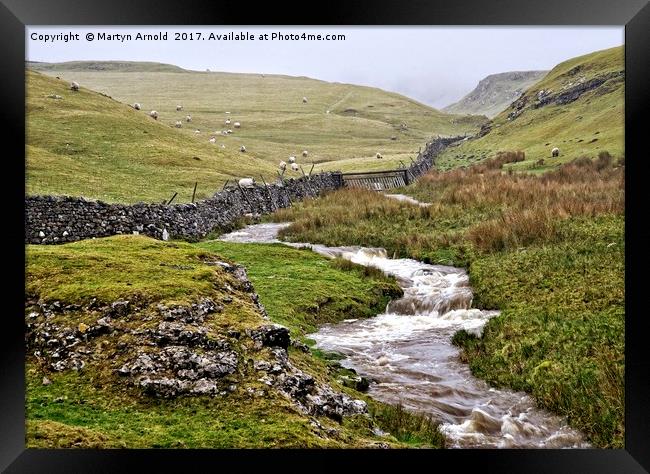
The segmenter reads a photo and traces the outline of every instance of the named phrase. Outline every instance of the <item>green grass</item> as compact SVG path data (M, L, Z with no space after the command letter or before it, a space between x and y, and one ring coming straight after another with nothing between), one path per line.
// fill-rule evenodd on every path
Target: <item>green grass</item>
M246 244L212 241L196 245L201 248L221 254L246 266L251 280L272 319L293 329L298 336L315 331L320 324L338 322L344 319L371 317L383 311L389 299L401 296L402 291L393 279L385 276L380 272L372 272L361 266L328 259L307 249L294 249L281 244Z
M82 62L73 66L39 66L48 75L61 77L60 81L29 71L27 84L28 168L28 192L82 195L110 201L159 201L179 192L177 202L189 201L195 180L199 182L198 190L201 198L218 188L229 178L264 174L267 179L275 179L278 163L293 154L306 172L335 169L354 170L395 167L401 160L408 163L432 136L467 134L477 131L486 118L446 114L401 95L374 88L290 76L186 71L173 72L141 67L106 64L106 70L95 70L102 63L94 63L85 69ZM73 79L83 87L79 94L73 94L66 88ZM216 135L217 145L208 142L211 133L233 129L229 136ZM146 115L154 109L161 115L156 123ZM287 170L286 177L300 177L303 172ZM111 96L120 103L90 92L90 89ZM143 110L137 111L126 105L140 102ZM63 100L46 99L47 94L63 95ZM183 128L172 128L176 120L183 120ZM184 122L187 113L193 117L190 124ZM382 161L374 157L378 151L385 157ZM185 107L180 113L175 110L178 103ZM235 120L241 123L240 130L233 127ZM238 151L242 144L246 146L246 154ZM308 104L302 104L302 96L308 97ZM303 150L310 152L305 159L301 154ZM228 116L233 124L224 124Z
M595 89L584 94L576 101L563 105L548 105L536 109L531 106L535 101L538 91L551 89L556 94L582 76L587 80L597 76L624 70L623 47L616 47L571 59L556 66L539 82L530 87L522 97L528 98L529 102L521 115L513 120L508 120L508 114L514 110L509 107L493 119L493 130L483 137L446 150L437 160L437 164L442 170L469 165L494 156L498 151L523 150L526 154L526 161L508 166L514 170L524 171L538 174L581 156L595 157L600 152L606 150L616 158L624 157L624 82L611 80ZM560 148L560 157L553 158L550 152L553 147ZM541 159L545 160L543 165L534 164Z
M434 204L425 208L396 202L366 190L341 190L279 212L273 218L295 222L281 233L288 240L336 245L381 246L394 256L468 267L477 307L502 310L501 316L489 320L481 340L462 333L455 338L474 374L494 384L529 392L539 405L567 417L571 425L583 431L596 447L621 448L624 440L624 230L623 181L624 171L605 158L566 165L543 176L505 174L499 169L474 168L445 173L430 173L408 190L413 197Z
M211 253L182 242L167 243L143 236L124 235L106 238L92 239L56 246L28 245L26 249L27 258L26 271L27 278L26 295L36 295L48 301L58 300L66 304L86 303L94 297L100 302L107 303L120 299L131 299L147 303L164 300L169 301L186 302L198 296L211 292L214 286L220 284L225 274L216 267L203 263L218 258Z
M117 334L104 334L91 340L92 354L82 371L49 372L30 352L26 361L26 399L27 445L32 448L318 448L375 447L384 442L393 447L441 447L445 444L435 424L426 423L412 413L401 414L399 425L389 417L394 410L338 383L338 370L320 353L308 354L289 348L292 363L318 380L366 401L379 418L351 417L340 423L322 417L317 421L335 434L316 434L308 417L297 410L288 399L270 390L264 397L250 397L245 389L267 389L253 372L242 369L237 390L226 397L182 397L174 400L150 398L114 372L133 357L140 342L127 330ZM53 246L26 246L27 300L60 301L64 304L87 304L93 297L103 304L123 297L139 308L118 322L121 327L137 331L157 325L160 317L155 309L157 304L187 303L205 295L218 302L233 298L208 324L208 337L223 338L229 330L241 330L266 323L255 309L248 293L241 292L236 279L212 261L243 262L273 321L286 324L296 337L313 330L320 324L355 317L366 317L383 310L390 296L402 293L394 280L360 266L328 259L306 250L291 249L280 245L163 242L142 236L118 236ZM92 325L101 314L80 308L51 316L50 323L75 328L80 323ZM388 432L393 426L394 435L373 435L371 422ZM245 341L235 345L237 352L245 351ZM52 382L46 386L42 382L44 375ZM28 301L27 313L33 309Z
M64 194L98 199L108 202L159 202L170 199L175 192L179 193L175 202L190 202L195 182L198 182L196 199L203 199L220 190L227 179L233 180L243 176L257 176L261 173L270 178L276 175L274 166L249 154L240 153L234 145L224 150L208 142L207 136L200 140L189 136L190 131L180 131L165 124L160 119L156 121L130 107L82 87L79 92L71 92L67 81L58 80L27 70L26 190L28 194ZM63 99L51 99L49 95L60 95Z

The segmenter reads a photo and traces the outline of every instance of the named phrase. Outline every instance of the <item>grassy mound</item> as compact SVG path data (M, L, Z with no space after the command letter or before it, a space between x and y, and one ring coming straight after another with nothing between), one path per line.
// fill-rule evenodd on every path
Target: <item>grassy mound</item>
M379 274L367 275L362 267L347 267L309 252L270 245L250 246L220 243L190 244L179 242L163 242L140 236L119 236L54 246L27 246L27 278L26 311L28 324L34 321L32 311L43 311L34 303L59 303L60 309L45 317L51 328L71 327L88 333L102 314L101 306L118 298L130 300L130 313L112 319L116 331L81 338L88 351L85 365L78 370L52 371L41 356L30 350L26 363L27 446L45 448L189 448L350 447L410 446L439 447L445 443L434 422L373 401L339 382L337 363L289 347L291 361L318 381L367 401L373 415L347 417L340 423L327 418L306 416L288 399L271 389L263 396L251 396L249 392L266 389L254 371L243 368L233 375L239 387L226 396L184 396L168 399L151 397L138 387L130 385L115 371L142 348L141 335L156 328L161 320L158 305L186 304L207 296L223 307L207 321L207 338L214 340L229 339L242 358L254 354L244 339L235 341L230 335L267 323L233 274L223 269L216 261L233 262L222 255L248 262L250 275L273 320L284 323L297 336L323 322L345 319L350 312L369 317L369 308L383 308L390 296L399 290L395 282ZM326 303L320 294L306 290L302 275L310 275L309 289L324 288L334 296ZM379 436L373 432L371 423L395 435ZM270 278L269 269L274 267L277 278Z

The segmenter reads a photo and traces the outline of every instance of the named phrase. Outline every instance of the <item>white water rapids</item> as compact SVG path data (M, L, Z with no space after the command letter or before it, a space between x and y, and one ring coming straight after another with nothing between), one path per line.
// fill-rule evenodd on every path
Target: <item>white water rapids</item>
M484 324L499 313L471 308L473 294L467 273L461 268L427 264L411 259L389 259L384 249L356 247L330 247L314 244L284 243L294 247L308 247L322 255L345 258L355 263L376 267L395 277L405 293L403 297L388 304L384 313L368 319L350 320L325 326L309 337L315 340L318 348L343 354L342 364L373 381L368 392L373 398L386 403L400 403L407 409L432 415L441 422L441 430L446 436L451 447L466 448L583 448L590 447L581 434L566 425L564 419L536 407L532 399L523 393L493 388L471 375L468 365L460 361L458 349L451 344L452 335L462 328L480 337ZM252 225L221 237L225 241L257 243L279 242L276 235L288 223Z

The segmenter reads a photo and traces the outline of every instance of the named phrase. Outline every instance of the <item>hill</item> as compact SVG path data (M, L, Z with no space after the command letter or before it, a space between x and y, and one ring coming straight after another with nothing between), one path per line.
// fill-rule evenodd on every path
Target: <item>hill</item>
M43 62L27 61L26 66L34 70L45 72L54 70L61 71L110 71L133 72L183 72L185 70L177 66L168 64L153 62L119 61L73 61L57 63L49 63Z
M345 160L347 169L363 170L375 165L377 151L383 155L382 166L388 168L398 166L400 161L408 162L432 136L472 134L479 130L486 118L447 114L398 94L370 87L322 81L308 78L277 75L186 71L179 72L106 70L70 70L68 66L51 65L44 72L111 96L125 104L142 103L142 114L155 110L160 114L159 122L169 126L182 119L183 129L200 130L198 135L187 134L186 138L200 142L208 141L208 133L232 129L233 133L227 136L217 136L217 143L233 151L245 144L248 155L264 160L275 168L279 162L295 154L306 173L315 163L315 170L338 168L337 161ZM183 121L188 113L193 118L190 124ZM183 105L183 110L177 113L175 105ZM241 128L235 130L233 123L241 122ZM307 158L301 156L302 150L310 152ZM227 118L231 119L231 125L224 123Z
M83 88L76 92L70 91L68 81L58 80L28 69L26 108L27 127L26 148L27 159L26 174L26 189L28 194L62 194L95 198L110 202L160 201L171 198L178 191L177 201L191 201L194 183L198 182L197 199L207 197L221 188L226 180L246 176L276 176L275 167L251 154L241 154L233 144L224 150L209 142L206 136L199 140L195 138L192 130L172 128L161 120L155 121L142 112L99 93Z
M541 172L581 156L595 157L602 151L607 151L617 158L624 157L624 50L621 46L570 59L558 65L482 129L478 138L469 140L457 147L449 149L439 157L439 168L446 169L471 164L486 158L495 156L498 151L523 150L527 156L524 161L506 166L514 169ZM560 155L554 159L550 154L553 147L560 148Z
M527 89L545 76L548 71L514 71L490 75L481 80L475 89L459 101L441 109L447 113L484 115L492 119L506 108L515 100L519 98Z

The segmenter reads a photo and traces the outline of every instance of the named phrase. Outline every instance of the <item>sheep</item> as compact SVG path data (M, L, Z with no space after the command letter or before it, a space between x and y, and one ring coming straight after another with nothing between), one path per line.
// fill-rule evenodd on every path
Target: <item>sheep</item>
M240 152L246 152L246 149L244 145L241 145L240 148Z
M282 171L285 171L287 166L287 163L284 161L280 161L279 165L279 169Z
M240 128L241 126L240 122L235 122L234 124L234 128Z
M177 111L181 111L183 110L183 106L181 105L177 105L176 108Z
M231 112L227 111L224 113L229 115L230 113Z
M308 101L306 97L303 97L302 100L303 103L307 103Z
M79 89L79 85L76 81L72 81L70 87L71 90L74 91L78 91Z
M302 152L302 156L305 157L309 156L308 155L308 151L307 150L303 150Z
M141 104L139 103L134 103L133 106L134 109L137 110L141 110Z
M233 133L231 129L228 129L227 132L227 134L232 134Z
M175 123L175 128L182 128L182 122L179 120L178 119Z
M232 122L231 121L228 117L228 119L226 119L225 124L228 125Z
M225 144L221 144L220 148L221 147L223 149L225 149L225 147L226 149Z
M154 110L152 110L149 115L151 115L149 116L155 120L159 119L158 118L158 112Z
M560 152L559 148L556 147L551 150L552 154L552 157L558 157L560 153Z
M296 157L294 156L290 156L288 159L289 163L295 163Z
M187 115L185 118L186 122L188 122L188 123L192 121L192 119L191 115Z
M211 137L209 140L209 142L214 144L215 142L216 144L216 139L215 137Z
M200 134L200 130L198 129L197 129L193 132L196 134Z
M245 188L251 188L255 186L255 182L254 178L243 178L239 180L239 186Z
M224 130L220 133L224 136L226 136L228 134L227 130Z
M291 163L291 168L292 170L297 172L299 170L299 166L295 163Z
M377 152L376 154L376 158L379 159L383 159L383 155L381 153Z

